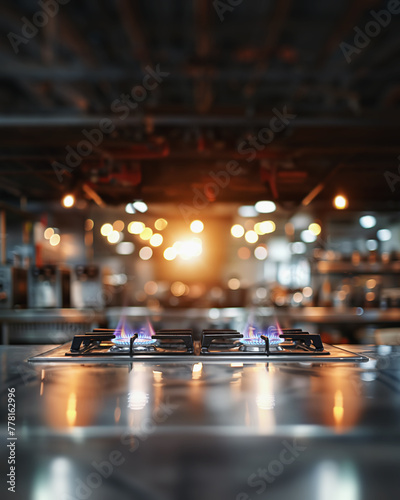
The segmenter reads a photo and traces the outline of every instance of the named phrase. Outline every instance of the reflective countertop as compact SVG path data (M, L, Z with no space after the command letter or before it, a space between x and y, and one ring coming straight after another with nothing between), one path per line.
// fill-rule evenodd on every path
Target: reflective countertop
M26 359L55 346L4 346L0 348L2 391L1 418L2 464L6 464L7 412L7 388L15 387L16 401L17 494L12 497L36 500L55 498L78 498L201 499L306 498L310 500L394 498L400 485L400 346L342 346L369 357L369 362L357 363L290 362L286 363L204 363L183 359L179 362L84 365L67 363L28 364Z

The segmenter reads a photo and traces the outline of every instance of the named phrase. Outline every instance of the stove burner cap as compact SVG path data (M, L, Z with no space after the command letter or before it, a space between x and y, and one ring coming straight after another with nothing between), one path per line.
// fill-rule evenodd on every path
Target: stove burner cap
M156 339L148 338L136 338L134 342L134 347L143 347L150 346L156 344L157 340ZM121 347L130 347L130 338L117 338L112 340L112 341L116 346Z
M246 338L241 340L242 345L252 347L265 347L265 342L263 339L259 338Z

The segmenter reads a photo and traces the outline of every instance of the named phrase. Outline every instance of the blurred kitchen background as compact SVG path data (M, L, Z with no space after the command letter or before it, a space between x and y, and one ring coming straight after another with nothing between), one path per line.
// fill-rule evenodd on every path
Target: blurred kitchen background
M372 13L388 9L385 1L234 2L225 9L210 1L70 1L46 13L37 2L18 0L0 6L0 62L0 223L1 227L0 320L3 343L61 343L94 326L116 327L121 317L139 323L148 316L156 328L192 328L197 336L205 327L240 327L251 314L267 323L319 332L327 343L397 343L400 338L400 210L399 137L400 82L399 19L394 12L385 28ZM355 37L361 30L368 39L359 49ZM380 33L364 32L371 19Z

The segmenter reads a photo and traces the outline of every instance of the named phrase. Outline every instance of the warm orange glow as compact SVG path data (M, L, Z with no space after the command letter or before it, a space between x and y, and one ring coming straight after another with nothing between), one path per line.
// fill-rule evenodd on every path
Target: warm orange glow
M156 233L152 235L150 239L150 244L155 247L156 247L160 246L163 242L163 238L161 234Z
M140 234L140 238L146 241L146 240L150 240L151 236L152 238L153 233L152 229L146 226Z
M285 224L285 232L287 236L293 236L295 232L295 230L294 225L291 223L289 222Z
M118 232L124 231L123 230L125 226L124 222L122 220L118 220L113 223L113 230L114 230Z
M145 229L145 225L143 222L133 221L128 225L128 232L131 234L141 234L144 229Z
M341 390L336 390L334 398L334 400L333 415L336 426L340 426L342 422L343 418L344 411L343 402L343 394Z
M153 376L154 380L156 383L160 383L162 381L163 375L161 371L157 371L153 370Z
M243 260L247 260L250 258L251 254L250 249L246 247L240 247L238 250L238 257Z
M321 226L317 223L311 223L308 228L311 232L317 236L321 233Z
M49 227L44 231L44 235L45 239L50 240L50 239L54 234L54 229L50 227Z
M158 286L156 282L152 281L148 281L144 286L144 290L146 294L151 295L152 295L156 294L158 290Z
M337 195L334 199L334 207L337 209L344 209L348 206L348 202L347 198L342 195Z
M157 230L161 231L165 229L166 228L168 224L167 220L163 219L164 218L160 218L156 220L154 226Z
M240 287L240 280L236 278L231 278L228 282L228 288L232 290L238 290Z
M179 281L175 282L171 285L171 292L174 296L178 297L182 296L186 294L188 290L188 287L183 283Z
M367 301L371 301L375 300L375 293L373 292L367 292L365 297Z
M231 233L235 238L239 238L243 236L245 231L244 230L243 226L240 225L240 224L236 224L231 227Z
M74 206L76 199L75 201L75 196L71 194L69 194L65 196L64 197L62 200L62 205L66 208L70 208Z
M94 227L94 221L91 219L87 219L85 222L85 231L91 231Z
M203 231L204 227L204 225L202 221L198 220L194 220L190 225L190 230L194 233L200 233Z
M75 393L71 393L69 396L67 405L66 416L69 426L73 426L76 420L77 413L76 410L76 402L77 398Z
M202 243L200 239L198 238L194 238L191 240L182 242L182 245L179 251L179 254L182 259L187 260L192 259L190 258L198 257L202 252Z

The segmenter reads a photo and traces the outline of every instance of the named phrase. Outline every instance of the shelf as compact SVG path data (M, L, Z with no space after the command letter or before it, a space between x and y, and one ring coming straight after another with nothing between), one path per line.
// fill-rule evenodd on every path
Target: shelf
M393 262L388 264L378 263L374 264L368 263L360 263L359 265L355 265L350 262L324 261L319 261L313 265L313 270L320 274L396 274L400 273L400 261Z

